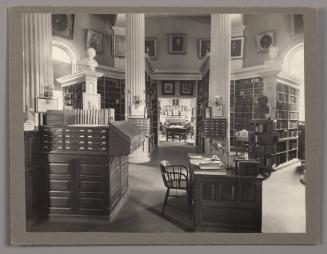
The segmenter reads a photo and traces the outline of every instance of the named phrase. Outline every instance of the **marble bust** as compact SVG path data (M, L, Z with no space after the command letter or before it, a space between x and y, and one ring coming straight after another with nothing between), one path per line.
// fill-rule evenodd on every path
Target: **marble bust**
M95 69L98 65L97 61L93 58L96 56L96 52L95 49L91 48L89 48L88 47L87 52L88 57L84 59L82 63L84 68L94 71Z

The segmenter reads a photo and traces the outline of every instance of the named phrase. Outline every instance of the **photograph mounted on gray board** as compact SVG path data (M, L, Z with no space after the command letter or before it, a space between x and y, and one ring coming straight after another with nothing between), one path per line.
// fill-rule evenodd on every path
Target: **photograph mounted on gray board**
M9 48L10 124L21 121L21 125L10 128L11 196L11 227L13 244L229 244L313 244L318 242L317 190L319 133L315 132L318 102L306 99L315 96L319 92L316 69L311 69L317 59L317 55L306 56L305 49L318 47L313 39L317 30L317 11L307 8L251 8L246 10L217 8L176 8L162 12L157 8L143 8L72 7L64 9L60 7L15 7L10 10ZM124 43L118 46L118 36Z

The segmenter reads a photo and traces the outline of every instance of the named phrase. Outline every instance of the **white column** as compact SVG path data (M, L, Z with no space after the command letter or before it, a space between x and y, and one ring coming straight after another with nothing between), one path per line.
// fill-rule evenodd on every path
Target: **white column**
M145 27L144 14L126 14L126 50L127 48L126 57L126 97L126 103L128 103L128 116L136 118L145 118L145 54L144 50L145 46ZM150 155L148 151L149 138L146 138L143 146L129 156L129 163L142 163L150 161ZM137 106L135 105L136 97L139 102Z
M25 108L24 110L35 112L35 99L39 97L44 97L45 93L49 87L53 89L53 76L52 53L52 37L51 14L22 14L23 46L23 77Z
M227 131L226 150L229 155L230 145L230 72L231 58L230 54L231 50L231 18L230 14L211 14L211 37L210 60L209 90L209 106L213 107L215 102L216 96L221 96L223 105L223 115L227 120Z
M127 96L129 96L129 101L131 105L128 105L130 110L130 115L143 118L144 117L145 99L145 55L144 51L145 45L145 35L144 14L126 14L126 23L127 29L126 31L127 35L126 46L127 50L126 55L126 80ZM134 104L135 98L138 98L141 103L136 109Z

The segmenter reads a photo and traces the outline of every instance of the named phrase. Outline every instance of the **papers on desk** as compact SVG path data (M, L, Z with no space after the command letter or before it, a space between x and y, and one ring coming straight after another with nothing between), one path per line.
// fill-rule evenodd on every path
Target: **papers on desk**
M226 171L224 170L217 170L211 171L213 170L196 170L195 169L194 174L201 175L227 175Z
M199 159L197 160L203 159L203 156L201 155L189 155L189 158L192 159Z

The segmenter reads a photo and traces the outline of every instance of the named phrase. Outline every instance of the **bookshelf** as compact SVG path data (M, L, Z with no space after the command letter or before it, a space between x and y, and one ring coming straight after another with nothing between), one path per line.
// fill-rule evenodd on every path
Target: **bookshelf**
M250 120L264 118L264 114L260 113L258 107L258 99L263 93L263 79L259 77L250 78L235 80L231 80L230 89L230 135L231 139L230 142L232 147L235 147L235 132L243 129L248 130L250 129Z
M120 121L125 119L125 80L121 79L116 79L107 77L103 77L99 79L98 80L97 91L101 96L101 108L111 108L115 109L115 119L116 121Z
M197 92L196 105L197 103L196 111L197 109L196 116L196 145L197 149L201 152L205 152L205 145L204 126L204 122L206 118L205 113L206 108L208 107L209 87L209 72L211 71L207 71L202 80L197 82Z
M288 84L279 82L278 81L276 89L276 114L275 116L277 121L276 128L277 133L279 140L278 147L276 155L276 163L277 165L281 164L298 157L298 125L299 113L298 109L299 95L299 89L295 88Z
M265 176L269 176L271 172L272 168L275 163L275 155L279 148L280 143L277 145L278 141L277 136L275 129L273 120L263 120L257 119L259 120L251 120L249 124L250 124L249 133L249 146L248 155L250 159L253 159L259 162L259 168L265 170L261 172L266 172Z
M74 109L83 109L83 92L85 92L85 82L80 82L82 83L73 84L75 85L63 87L63 102L64 106L70 106Z

